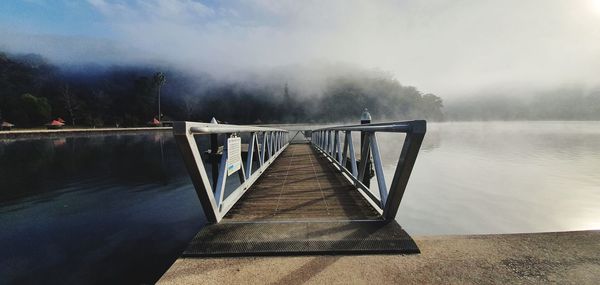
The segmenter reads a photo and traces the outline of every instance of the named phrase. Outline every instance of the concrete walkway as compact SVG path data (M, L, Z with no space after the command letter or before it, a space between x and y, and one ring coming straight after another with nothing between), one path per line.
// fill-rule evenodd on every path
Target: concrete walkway
M159 284L357 284L543 284L551 283L564 284L600 284L600 231L525 234L422 237L414 238L422 253L415 255L304 256L296 257L263 257L207 258L202 259L186 258L179 258L159 281Z

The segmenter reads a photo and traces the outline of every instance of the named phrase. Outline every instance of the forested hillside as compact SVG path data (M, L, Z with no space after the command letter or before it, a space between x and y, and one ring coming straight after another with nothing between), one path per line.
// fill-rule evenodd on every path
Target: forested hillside
M19 127L33 127L40 126L57 117L63 118L69 125L93 127L112 126L137 126L144 125L158 115L158 91L160 85L161 94L161 111L164 120L185 120L208 121L212 117L231 123L243 124L254 123L306 123L317 122L356 121L364 108L369 108L376 118L395 119L406 119L423 118L433 120L442 120L442 99L432 94L423 94L414 87L403 86L395 79L365 72L365 76L335 76L327 79L327 84L317 93L305 94L289 86L286 82L270 83L239 81L219 81L206 74L192 74L177 70L155 67L115 66L111 67L97 66L71 67L67 68L55 66L37 55L14 56L0 53L0 118L15 124ZM166 80L162 86L156 81L155 74L159 71L164 73Z

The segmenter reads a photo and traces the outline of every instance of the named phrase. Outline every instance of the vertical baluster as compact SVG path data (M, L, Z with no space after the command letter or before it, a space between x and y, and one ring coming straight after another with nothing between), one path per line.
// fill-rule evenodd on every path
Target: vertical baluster
M340 140L339 131L335 131L335 135L337 143L336 146L337 150L336 155L337 153L337 161L341 164L342 158L341 141Z
M380 194L381 206L383 209L387 200L388 194L385 178L382 166L382 164L377 141L375 133L372 133L370 139L371 150L373 159L375 166L375 171L379 190Z
M332 131L333 139L332 153L331 154L334 161L335 161L337 156L336 151L338 150L336 150L338 143L337 131Z
M328 140L327 153L331 156L332 151L333 143L332 131L328 131L327 134Z
M363 146L362 144L361 155L360 168L358 178L358 180L364 183L365 179L365 175L367 170L367 165L368 165L367 161L369 158L369 145L370 137L371 133L365 132L362 134L364 135Z
M267 144L267 137L266 132L262 132L262 144L260 150L260 165L261 167L264 165L265 161L266 150Z
M333 160L334 159L335 159L334 151L335 151L334 131L330 131L330 135L329 133L330 139L330 151L329 153Z
M323 146L323 140L322 131L319 131L319 146L322 150Z
M348 135L349 131L345 131L344 134L344 143L343 148L342 159L340 162L342 166L343 167L347 169L346 165L347 165L348 147Z
M347 137L348 143L351 162L351 167L353 176L356 178L358 178L358 174L356 157L353 143L352 136L350 131L347 131Z
M216 185L215 200L217 208L220 211L223 199L227 177L227 171L226 167L228 155L227 148L227 140L231 134L227 134L224 136L223 151L221 156L221 160L219 166L218 177Z
M255 142L256 138L256 133L252 131L251 135L251 139L248 148L247 156L246 169L246 180L247 178L248 180L252 173L252 167L253 163L252 163L254 155Z
M325 142L324 145L324 149L323 149L325 153L328 153L328 131L324 131Z
M274 152L274 133L272 132L270 132L269 139L269 159L270 161L273 156Z

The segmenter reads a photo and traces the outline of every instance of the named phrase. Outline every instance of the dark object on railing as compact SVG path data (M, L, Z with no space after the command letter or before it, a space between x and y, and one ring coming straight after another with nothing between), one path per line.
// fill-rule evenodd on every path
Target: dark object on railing
M347 174L350 179L363 195L382 215L384 220L394 220L396 215L426 131L426 121L421 120L398 122L344 126L325 128L313 130L312 143L318 150L325 154L338 169ZM376 132L392 132L407 133L404 142L389 191L385 179L377 139ZM371 153L379 190L379 198L375 196L363 182L367 174L367 163L361 163L357 169L357 161L352 140L351 131L358 131L364 134L364 141L361 148L361 154ZM344 133L344 143L342 148L340 132ZM348 157L350 161L350 169L347 163Z

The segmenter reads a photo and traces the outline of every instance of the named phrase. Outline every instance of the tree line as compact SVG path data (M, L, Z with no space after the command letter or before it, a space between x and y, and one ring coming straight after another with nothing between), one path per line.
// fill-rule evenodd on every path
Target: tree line
M423 94L414 87L404 86L391 77L373 75L348 77L342 76L331 78L319 94L304 94L289 87L287 83L267 84L256 82L219 81L206 74L191 74L177 70L152 67L87 66L66 68L53 65L38 55L9 55L0 52L0 119L13 123L19 127L33 127L40 126L55 118L63 118L69 125L87 127L144 126L159 114L158 98L160 94L162 120L181 120L208 121L213 117L225 122L238 124L303 123L356 121L364 108L368 108L377 118L396 119L419 119L443 120L443 105L441 97L431 94Z
M450 120L468 121L479 120L600 120L600 88L591 89L576 87L566 87L548 91L540 92L532 94L521 94L521 96L496 95L484 94L477 96L456 99L447 102L445 110L446 118Z

